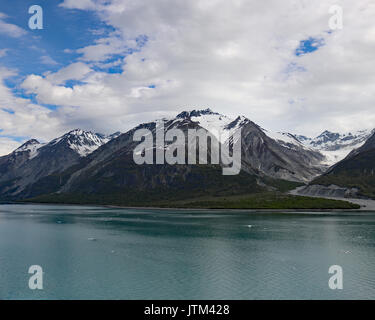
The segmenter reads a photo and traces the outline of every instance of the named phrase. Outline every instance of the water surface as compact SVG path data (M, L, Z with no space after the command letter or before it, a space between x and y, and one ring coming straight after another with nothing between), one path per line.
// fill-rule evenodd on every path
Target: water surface
M341 212L321 213L277 213L197 210L117 209L97 207L43 205L0 205L0 299L375 299L375 213L368 212L354 213ZM28 268L32 265L40 265L44 272L44 290L30 290L28 286ZM328 286L328 270L331 265L340 265L344 271L344 290L331 290Z

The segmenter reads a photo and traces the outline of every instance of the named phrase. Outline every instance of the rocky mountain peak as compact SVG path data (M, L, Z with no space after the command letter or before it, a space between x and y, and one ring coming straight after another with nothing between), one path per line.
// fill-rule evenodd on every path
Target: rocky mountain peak
M39 141L35 139L30 139L32 140L29 140L16 149L13 154L17 154L27 152L28 154L28 158L31 159L38 155L38 149L39 149L44 145L39 142Z
M340 138L340 134L338 133L334 133L327 130L325 131L317 137L316 136L314 144L320 144L328 142L332 141L331 142L335 141Z
M243 116L238 116L236 119L224 127L224 129L229 130L240 127L252 121Z
M38 145L41 143L37 140L35 139L31 139L29 140L23 144L18 148L14 151L24 151L28 150L29 147L34 145Z
M221 115L218 113L214 112L209 108L205 109L199 110L185 111L184 111L180 113L175 117L177 118L188 119L194 117L199 117L203 115Z
M101 146L109 141L110 139L101 135L94 133L90 131L85 131L81 129L75 129L52 141L47 145L50 147L60 145L65 145L74 151L78 153L79 156L84 157L91 153Z

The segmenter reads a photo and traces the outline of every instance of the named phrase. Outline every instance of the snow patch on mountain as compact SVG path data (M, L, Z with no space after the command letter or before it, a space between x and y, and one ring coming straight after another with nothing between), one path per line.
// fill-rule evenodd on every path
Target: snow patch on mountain
M188 118L197 123L203 128L213 134L217 138L222 140L218 141L225 142L229 137L233 136L234 132L251 120L243 116L240 116L235 119L229 117L215 112L208 108L209 109L186 111L182 112L176 117L176 121ZM302 142L293 134L284 132L275 132L261 128L262 131L270 138L276 141L285 148L296 150L300 148L314 151L314 149Z
M51 141L47 146L53 146L59 144L67 144L69 148L75 151L81 157L85 157L93 152L101 146L105 144L111 140L118 137L122 133L118 132L108 136L98 133L94 133L90 131L86 131L79 129L75 129L62 136Z
M81 157L85 157L93 152L101 146L110 140L106 137L103 138L96 134L89 131L84 131L80 129L76 129L68 133L65 137L70 148L78 153Z
M17 155L17 153L28 152L29 154L29 159L31 159L35 158L38 154L38 150L45 145L34 139L28 141L22 145L17 149L14 151Z
M296 147L304 149L313 150L304 144L300 141L298 139L295 135L289 133L283 132L274 132L264 129L263 128L264 133L269 137L278 142L285 147L291 149L296 149Z
M200 126L208 131L216 137L220 142L220 136L222 142L226 141L226 140L230 135L231 128L227 127L235 120L224 115L214 112L208 108L209 109L199 110L185 111L180 113L176 118L177 122L181 119L189 119L199 124Z
M217 139L223 143L227 141L229 137L233 136L236 131L250 121L250 120L243 116L239 116L234 119L219 113L214 112L208 108L203 110L199 110L185 111L180 113L175 119L190 119L194 122L198 123L201 127L205 129L215 136Z

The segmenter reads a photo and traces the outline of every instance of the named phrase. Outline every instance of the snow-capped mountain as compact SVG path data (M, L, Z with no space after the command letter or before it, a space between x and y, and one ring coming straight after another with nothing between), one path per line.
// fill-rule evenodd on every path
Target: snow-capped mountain
M32 139L26 142L14 151L15 154L23 153L27 153L28 155L28 159L33 159L38 154L38 150L45 145L41 143L35 139Z
M263 130L266 135L278 142L286 148L295 149L301 148L304 149L313 150L310 148L299 140L296 136L290 133L282 132L274 132L264 129Z
M338 162L342 160L348 155L355 149L360 148L368 139L374 131L372 130L361 130L356 132L342 133L334 133L329 131L325 131L321 134L314 138L310 138L303 136L297 136L297 139L307 147L318 151L322 153L326 158L323 164L331 166Z
M185 111L170 119L164 119L141 124L124 134L118 133L108 136L78 129L72 131L43 145L36 140L30 140L10 154L0 158L0 199L24 199L54 192L69 193L86 192L92 195L108 192L108 190L124 190L156 188L169 188L176 184L182 188L194 188L203 175L211 176L216 169L211 166L204 167L186 166L151 166L141 167L134 164L133 152L138 143L132 140L136 129L148 129L155 133L158 121L163 121L165 130L176 128L181 129L186 133L187 129L204 129L217 136L223 144L231 143L228 139L237 129L241 127L242 163L241 176L255 184L255 188L262 186L274 188L266 184L273 179L280 179L299 182L308 182L326 171L328 165L340 160L355 148L361 146L367 139L371 131L363 131L342 135L329 132L325 132L313 139L288 133L277 133L264 129L247 118L242 116L231 118L208 109ZM209 184L211 177L203 182ZM225 185L225 181L220 181ZM184 186L184 181L188 181Z
M48 143L43 144L34 139L28 141L22 145L12 153L6 156L0 157L0 194L4 194L11 199L19 194L26 194L31 197L35 191L32 187L33 183L48 176L57 175L61 173L68 168L78 163L83 158L90 154L111 139L105 136L96 134L78 129L69 132L60 137L55 139Z
M47 146L52 146L60 144L65 144L69 146L69 148L76 152L80 157L84 157L91 153L104 144L111 140L110 137L99 134L93 133L89 131L84 131L80 129L75 129L64 135L58 138L51 141Z
M375 150L375 133L373 133L362 146L354 150L344 159L333 166L324 174L315 179L307 186L294 191L295 194L321 196L355 198L375 198L375 172L374 168Z
M362 130L351 133L334 133L326 130L315 138L311 138L303 135L294 135L290 133L286 133L280 132L276 133L264 130L267 135L287 147L293 148L295 146L301 147L307 150L311 150L319 152L324 156L324 160L320 164L324 166L330 167L348 156L353 150L361 147L373 133L373 130Z
M104 145L78 165L68 170L70 176L67 180L51 191L63 196L79 193L86 193L93 198L97 193L102 195L111 190L111 195L121 193L121 199L125 199L133 194L144 194L151 195L162 190L168 194L172 194L171 190L184 190L183 194L187 196L190 192L208 193L218 187L224 187L226 191L237 192L234 190L251 190L262 188L276 190L271 181L278 181L282 179L294 181L308 181L323 172L318 165L323 157L320 153L296 146L292 148L283 145L266 135L263 129L250 120L244 117L231 118L214 112L209 109L201 110L185 111L170 119L163 119L141 124ZM134 131L140 129L149 129L154 135L161 121L164 125L164 130L179 129L185 132L189 129L206 129L214 134L221 133L225 136L229 136L237 127L242 129L241 141L242 147L242 168L240 176L235 176L229 179L223 178L220 166L169 165L168 164L155 166L149 165L134 165L133 152L138 143L133 141ZM237 179L241 180L242 187L230 185ZM155 140L152 149L156 150ZM167 142L164 149L168 149ZM222 137L221 142L226 138Z
M250 122L250 120L243 116L239 116L236 118L231 118L227 116L214 112L210 108L203 110L194 110L189 112L185 111L176 116L177 119L182 118L188 118L197 123L202 127L213 134L219 139L219 133L221 133L221 141L224 142L239 128ZM274 132L261 128L261 129L267 136L281 144L285 147L290 148L307 148L305 144L301 143L295 136L289 133L284 133Z
M182 112L175 117L178 122L181 119L188 119L198 124L203 128L215 135L218 140L225 141L227 137L229 132L233 128L228 128L228 125L233 122L234 119L232 119L226 116L212 111L212 110L208 108L204 110L198 110L186 111Z
M296 135L286 132L275 132L262 128L261 129L267 136L275 141L282 147L298 152L314 154L320 153L322 155L320 163L317 165L323 168L330 167L343 159L354 150L362 146L372 134L375 130L363 130L355 132L342 134L326 131L314 138L307 137L303 135ZM235 119L229 117L215 112L209 109L188 111L181 112L176 118L188 118L197 123L202 127L214 134L219 139L218 133L221 133L221 141L224 142L238 128L243 126L251 121L245 117L241 116Z
M320 164L325 159L322 154L304 145L294 135L283 133L276 133L262 128L244 116L240 116L234 119L224 115L214 112L209 109L201 110L185 111L181 113L172 121L177 122L183 120L195 123L215 135L222 143L226 143L228 139L238 128L242 128L242 155L243 169L251 173L255 173L270 176L274 178L296 181L307 181L322 173L325 167Z
M40 143L37 139L32 139L26 142L14 151L15 154L26 153L28 156L29 161L34 158L38 155L41 148L49 148L53 146L61 145L65 144L72 150L76 152L80 157L85 157L107 142L118 137L122 133L118 132L107 136L99 133L93 133L90 131L85 131L80 129L76 129L69 132L58 138L54 139L48 143Z

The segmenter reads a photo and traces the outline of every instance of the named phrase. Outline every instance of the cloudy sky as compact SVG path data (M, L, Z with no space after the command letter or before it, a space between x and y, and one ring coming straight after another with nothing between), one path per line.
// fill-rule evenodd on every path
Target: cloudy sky
M317 0L313 1L305 0L115 0L14 0L10 6L8 1L0 2L0 154L6 154L31 137L45 142L74 128L106 133L126 130L138 123L166 116L174 116L179 111L207 107L230 116L244 115L267 129L315 136L326 129L337 132L342 132L375 127L375 2L371 0ZM29 6L38 4L43 8L44 30L32 30L28 28ZM343 29L333 30L328 26L333 14L330 7L338 4L343 10Z

